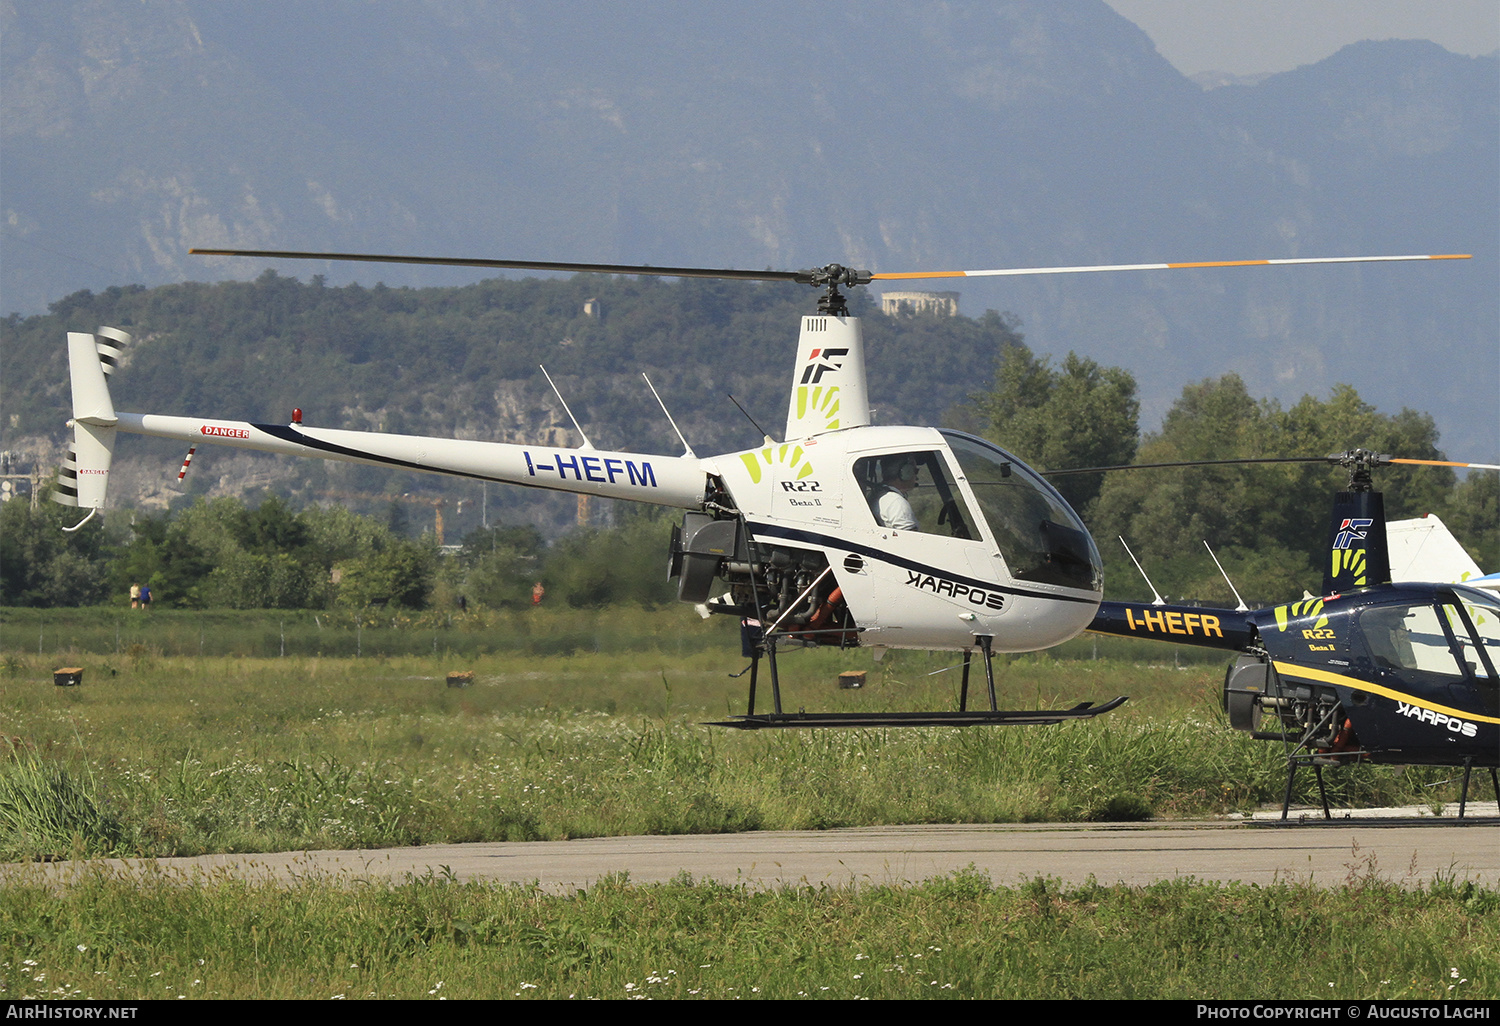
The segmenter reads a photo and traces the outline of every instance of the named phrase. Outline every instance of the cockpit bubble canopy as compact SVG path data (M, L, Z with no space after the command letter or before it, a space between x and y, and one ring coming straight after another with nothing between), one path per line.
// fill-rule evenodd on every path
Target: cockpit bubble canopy
M1012 455L982 438L951 430L941 430L1013 577L1020 580L1102 592L1102 559L1081 519L1049 483Z

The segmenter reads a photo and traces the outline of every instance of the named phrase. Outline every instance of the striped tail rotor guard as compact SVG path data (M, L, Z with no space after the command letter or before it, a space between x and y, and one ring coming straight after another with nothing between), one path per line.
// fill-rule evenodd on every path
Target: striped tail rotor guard
M51 493L51 498L61 506L78 507L78 488L76 454L71 448L59 470L56 484Z
M106 377L111 376L124 359L126 351L132 342L131 336L122 330L109 327L99 327L95 334L101 366Z

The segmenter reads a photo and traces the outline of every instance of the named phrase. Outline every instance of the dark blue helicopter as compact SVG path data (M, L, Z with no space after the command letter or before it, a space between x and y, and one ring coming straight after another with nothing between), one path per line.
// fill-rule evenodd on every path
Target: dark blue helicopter
M1481 589L1452 584L1392 582L1382 495L1372 487L1372 468L1393 463L1429 463L1356 450L1326 458L1350 470L1349 490L1337 494L1331 518L1322 596L1258 610L1105 601L1089 629L1095 632L1215 648L1239 653L1226 673L1222 698L1232 727L1286 745L1288 771L1282 818L1287 817L1296 770L1310 764L1317 774L1325 818L1330 818L1321 767L1359 762L1462 766L1464 771L1459 817L1463 817L1473 767L1487 768L1500 795L1500 597Z

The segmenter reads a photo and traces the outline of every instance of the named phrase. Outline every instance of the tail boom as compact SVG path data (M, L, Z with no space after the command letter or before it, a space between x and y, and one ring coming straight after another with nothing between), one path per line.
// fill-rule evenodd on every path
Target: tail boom
M582 448L571 449L368 432L146 414L119 413L118 430L182 441L396 468L690 509L702 508L708 475L698 458L647 455Z

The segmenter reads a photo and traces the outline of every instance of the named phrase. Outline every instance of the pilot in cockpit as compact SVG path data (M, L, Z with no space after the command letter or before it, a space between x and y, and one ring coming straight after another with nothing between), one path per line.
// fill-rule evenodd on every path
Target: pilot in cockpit
M908 495L917 483L919 468L914 458L907 453L883 458L880 462L881 481L872 492L870 498L870 508L880 526L895 530L914 531L919 527Z

